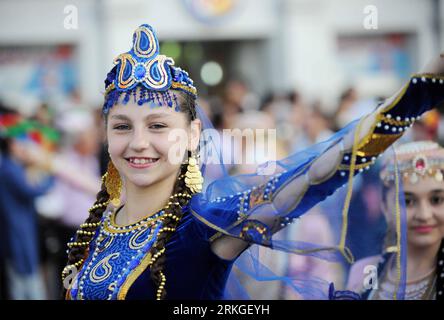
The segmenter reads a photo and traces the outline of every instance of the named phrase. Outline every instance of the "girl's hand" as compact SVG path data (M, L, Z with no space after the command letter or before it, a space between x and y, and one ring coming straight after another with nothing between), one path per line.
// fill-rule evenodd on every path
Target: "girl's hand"
M28 148L27 153L27 162L31 165L45 171L49 171L50 172L52 168L52 158L50 154L46 151L39 147L35 147L33 148Z
M420 73L432 74L437 75L444 76L444 53L442 53L437 57L433 59L427 64L423 67Z

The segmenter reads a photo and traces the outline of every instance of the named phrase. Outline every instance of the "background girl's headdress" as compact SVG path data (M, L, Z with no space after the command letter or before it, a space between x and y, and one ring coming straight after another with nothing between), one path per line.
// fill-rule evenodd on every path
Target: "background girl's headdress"
M19 115L10 113L12 114L0 114L0 138L11 138L30 141L39 145L48 150L53 150L57 147L60 137L59 133L54 129L33 120L28 120Z
M444 148L440 147L440 145L432 141L418 141L404 144L395 149L398 162L397 166L404 180L412 184L414 184L418 182L420 178L427 176L433 177L439 182L443 182L444 156ZM381 178L386 185L394 181L395 177L395 168L393 161L389 161L381 172Z
M105 83L105 103L102 112L107 113L112 106L117 102L122 93L125 93L124 103L128 102L132 92L135 99L139 105L147 102L159 105L166 105L177 108L177 100L175 96L168 94L168 90L179 90L189 95L195 99L197 95L197 91L193 84L193 80L189 76L187 72L178 67L175 67L173 59L159 53L159 42L156 34L153 28L149 24L144 24L137 28L133 35L133 44L131 50L125 53L120 54L114 61L115 65L108 74ZM139 97L137 97L136 91L136 87L140 87Z

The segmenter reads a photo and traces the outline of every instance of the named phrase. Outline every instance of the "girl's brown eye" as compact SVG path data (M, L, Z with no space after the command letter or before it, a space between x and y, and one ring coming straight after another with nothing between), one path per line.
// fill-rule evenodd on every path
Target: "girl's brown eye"
M113 129L121 131L124 130L129 130L130 128L130 126L126 124L121 124L113 126Z
M416 204L416 200L414 199L415 198L409 195L406 195L405 198L405 203L407 207L412 207Z
M162 129L167 127L166 125L162 124L153 124L148 127L151 129Z
M440 195L433 195L430 199L430 203L435 206L441 205L443 203L444 199L444 197Z

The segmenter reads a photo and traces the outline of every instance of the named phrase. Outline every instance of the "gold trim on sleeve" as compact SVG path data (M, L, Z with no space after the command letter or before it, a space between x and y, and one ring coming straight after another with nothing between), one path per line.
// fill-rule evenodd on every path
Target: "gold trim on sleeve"
M382 153L391 145L402 136L402 133L396 134L381 134L373 133L366 137L365 143L362 143L357 151L357 155L361 157L366 157L378 155Z

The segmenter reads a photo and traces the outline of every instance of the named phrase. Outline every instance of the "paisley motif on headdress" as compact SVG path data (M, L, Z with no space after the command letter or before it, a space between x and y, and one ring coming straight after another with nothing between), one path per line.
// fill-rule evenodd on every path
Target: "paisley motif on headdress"
M145 102L157 102L172 106L175 101L174 97L161 95L160 97L155 93L165 93L170 89L182 91L194 98L197 96L197 91L193 84L193 82L186 71L174 66L174 59L160 54L158 38L153 28L149 24L144 24L137 28L133 35L133 44L130 51L120 54L114 61L114 68L109 72L105 81L105 93L107 97L104 107L104 113L115 104L118 99L123 92L127 92L134 91L137 85L141 87L141 96L138 102L141 104ZM129 95L126 96L125 103L129 101Z

